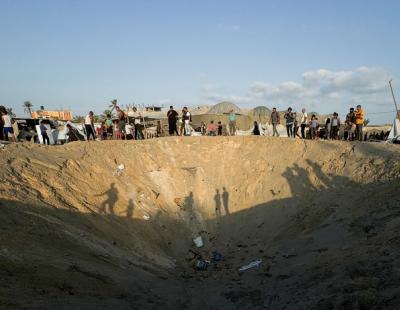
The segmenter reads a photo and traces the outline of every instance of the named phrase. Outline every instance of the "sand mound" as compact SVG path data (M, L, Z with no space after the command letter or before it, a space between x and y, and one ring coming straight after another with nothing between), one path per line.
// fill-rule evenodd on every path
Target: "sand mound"
M236 113L240 114L242 113L240 108L236 105L230 102L222 102L213 106L207 113L208 114L224 114L232 112L230 111L233 110L235 114Z
M189 308L274 309L394 309L399 305L400 213L399 205L400 151L394 146L375 144L321 142L259 137L210 137L172 138L133 142L109 141L92 143L78 142L56 147L34 146L27 144L11 145L0 151L1 204L0 223L0 304L2 308L75 309ZM191 249L208 258L215 249L223 255L224 260L203 271L194 270ZM263 260L259 267L238 273L239 267L257 259ZM201 235L205 246L199 250L193 246L192 238Z

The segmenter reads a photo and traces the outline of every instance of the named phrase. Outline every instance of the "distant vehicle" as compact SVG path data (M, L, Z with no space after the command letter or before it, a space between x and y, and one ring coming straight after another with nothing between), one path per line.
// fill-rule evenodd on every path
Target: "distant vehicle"
M42 119L22 118L12 118L16 125L15 132L18 141L32 141L39 144L40 139L38 135L37 127L43 120L43 123L49 125L51 129L57 130L60 124L56 120L50 119Z

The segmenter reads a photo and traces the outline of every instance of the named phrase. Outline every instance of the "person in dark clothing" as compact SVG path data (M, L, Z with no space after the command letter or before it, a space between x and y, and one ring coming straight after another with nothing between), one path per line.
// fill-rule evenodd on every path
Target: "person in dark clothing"
M88 115L85 118L85 130L87 138L88 143L89 142L91 136L93 139L94 142L96 138L96 137L94 129L94 115L93 111L90 111Z
M254 121L253 135L260 135L260 132L257 121Z
M177 130L177 122L178 114L173 108L173 106L170 106L170 110L167 113L169 128L169 135L174 135L175 132L179 137L179 134Z
M353 141L354 139L355 123L355 117L354 108L350 108L350 111L346 116L344 131L344 140L346 140Z
M290 139L290 137L296 138L295 137L293 134L293 133L294 115L293 115L291 106L290 106L284 116L284 117L286 120L287 135Z
M4 106L0 106L0 140L4 140L5 139L3 131L4 127L4 123L2 117L2 115L6 113L6 108Z
M223 127L220 121L218 123L217 130L218 136L222 136Z
M46 141L48 145L50 145L50 141L47 133L47 129L43 121L40 124L40 129L43 140L43 144L46 144Z

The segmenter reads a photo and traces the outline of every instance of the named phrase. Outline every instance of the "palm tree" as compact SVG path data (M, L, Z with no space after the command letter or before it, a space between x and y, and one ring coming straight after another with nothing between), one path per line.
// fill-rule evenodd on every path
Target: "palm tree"
M111 114L117 105L117 99L113 99L111 102L111 105L108 107L111 108Z
M29 101L25 101L23 105L24 109L24 113L25 112L31 116L32 118L32 110L33 104Z
M12 118L16 117L16 114L13 112L11 106L10 108L6 108L7 113L12 117L14 117Z

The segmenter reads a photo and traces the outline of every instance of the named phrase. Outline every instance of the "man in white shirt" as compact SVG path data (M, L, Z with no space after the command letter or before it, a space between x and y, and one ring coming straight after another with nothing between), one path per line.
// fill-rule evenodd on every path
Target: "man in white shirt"
M305 107L304 109L303 107L300 120L301 128L301 136L304 140L305 138L305 129L307 125L307 120L308 116L307 115Z
M125 126L126 137L124 137L128 140L133 139L134 129L134 127L129 123L128 122Z
M84 122L86 134L87 139L88 143L90 139L90 136L92 136L94 142L95 140L94 123L93 117L94 115L93 111L90 111L88 115L85 118L85 124Z
M14 131L12 125L12 121L11 117L6 110L2 112L3 127L4 137L7 142L9 139L14 142L16 142L15 136L14 135Z
M142 139L141 128L141 121L142 117L140 112L138 111L136 107L134 107L133 110L134 124L135 132L134 136L135 140Z
M334 139L338 140L339 138L340 120L337 112L334 112L333 115L331 122L331 138Z
M183 116L182 116L184 123L184 135L189 136L191 135L191 128L190 124L191 120L191 116L190 112L189 112L187 107L184 107L183 110Z

